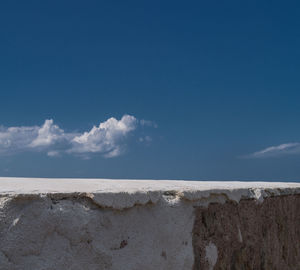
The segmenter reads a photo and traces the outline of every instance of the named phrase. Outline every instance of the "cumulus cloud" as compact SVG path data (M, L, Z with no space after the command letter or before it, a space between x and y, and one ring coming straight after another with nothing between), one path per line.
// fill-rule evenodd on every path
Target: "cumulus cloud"
M53 120L51 118L50 120L46 120L42 126L38 129L38 134L36 138L30 143L30 147L46 147L56 143L57 141L65 139L66 136L63 130L58 127L58 126L53 124Z
M45 151L49 157L55 157L65 153L86 157L91 154L100 154L108 158L115 157L121 155L124 151L129 134L136 130L139 125L144 125L133 116L129 115L125 115L119 120L112 117L87 131L82 133L70 132L66 132L54 123L52 119L46 120L42 126L16 127L0 127L0 154L13 154L18 152L33 151Z
M287 143L276 146L272 146L264 149L260 151L258 151L246 156L248 158L259 158L274 157L291 154L300 154L300 143L296 142L297 143Z
M103 153L107 157L114 157L120 155L122 152L122 143L123 139L127 136L127 134L136 129L137 124L137 120L135 117L128 115L124 115L120 120L114 119L116 118L111 118L104 122L99 124L99 126L94 126L91 130L80 135L74 137L71 142L73 146L67 151L74 153Z

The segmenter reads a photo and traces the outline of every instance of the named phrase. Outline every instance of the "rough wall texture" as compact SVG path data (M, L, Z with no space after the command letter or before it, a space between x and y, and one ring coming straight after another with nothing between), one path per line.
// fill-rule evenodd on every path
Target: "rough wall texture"
M198 207L196 210L196 215L195 224L193 230L193 243L195 254L195 261L194 270L207 269L229 269L233 270L254 269L270 269L274 270L291 269L300 269L300 195L293 195L291 196L273 197L267 198L261 204L254 200L242 200L238 203L234 202L227 202L224 204L210 204L208 208ZM214 249L218 250L214 255Z
M0 270L128 270L157 270L236 269L299 269L300 253L300 184L248 183L233 183L165 181L72 180L8 179L0 179Z
M117 210L99 207L91 199L83 197L51 198L5 198L2 206L0 228L0 269L25 270L41 269L46 270L83 270L111 270L172 269L192 269L193 261L193 252L191 236L193 216L192 208L187 204L182 204L171 207L166 201L162 200L156 204L150 204L138 206L123 210Z

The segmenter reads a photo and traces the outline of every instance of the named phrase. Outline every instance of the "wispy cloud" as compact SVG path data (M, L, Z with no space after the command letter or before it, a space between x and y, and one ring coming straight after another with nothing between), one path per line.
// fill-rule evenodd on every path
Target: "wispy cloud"
M48 156L53 157L59 156L65 153L70 154L87 157L91 154L99 154L108 158L119 156L123 153L126 145L126 140L129 134L136 130L139 125L143 125L145 123L138 120L133 116L129 115L125 115L119 120L112 117L101 123L97 126L92 127L91 130L82 133L74 132L66 132L54 123L52 119L46 120L42 126L1 127L0 128L0 155L15 154L21 152L31 151L46 152ZM153 122L147 121L148 124Z
M287 143L275 146L271 146L260 151L255 152L251 154L244 156L246 158L259 158L276 157L284 155L296 154L300 154L300 143L296 142L294 143Z
M138 122L143 126L145 126L157 128L158 126L155 122L147 120L142 119Z

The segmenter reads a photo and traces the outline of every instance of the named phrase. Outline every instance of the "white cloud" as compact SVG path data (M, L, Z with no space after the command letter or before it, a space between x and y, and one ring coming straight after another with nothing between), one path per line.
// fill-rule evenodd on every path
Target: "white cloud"
M126 147L126 140L129 134L136 130L139 125L143 125L133 116L125 115L119 120L112 117L96 126L94 126L91 130L81 133L66 132L57 125L55 125L52 119L46 120L42 126L16 127L0 127L0 154L14 154L17 152L33 151L46 152L48 156L55 157L65 153L79 155L87 159L91 153L97 153L109 158L121 155Z
M157 128L158 126L155 122L147 120L142 119L142 120L139 121L139 123L143 126L145 126Z
M63 140L65 137L64 131L58 127L59 126L53 124L53 120L51 118L50 120L46 120L43 125L38 130L38 134L36 138L31 142L30 147L44 147L49 146L55 143L60 140Z
M145 142L149 143L153 140L152 139L151 137L147 135L148 136L142 137L140 137L139 140L141 142Z
M137 120L135 117L128 115L124 115L120 120L114 119L116 118L111 118L104 122L99 125L98 127L94 126L90 131L74 137L71 142L73 147L67 151L75 153L103 153L107 157L114 157L120 155L122 151L122 142L125 137L132 131L136 129L137 124Z
M54 151L56 150L47 152L47 155L50 157L55 157L60 156L60 152L58 151Z
M5 153L12 152L21 151L27 148L30 148L30 144L32 143L33 138L37 137L39 127L37 126L33 126L31 127L12 127L8 128L2 127L0 129L0 153Z
M252 158L260 158L271 157L275 157L283 155L294 154L300 154L300 143L296 142L297 143L287 143L276 146L273 146L269 147L257 152L255 152L245 157Z

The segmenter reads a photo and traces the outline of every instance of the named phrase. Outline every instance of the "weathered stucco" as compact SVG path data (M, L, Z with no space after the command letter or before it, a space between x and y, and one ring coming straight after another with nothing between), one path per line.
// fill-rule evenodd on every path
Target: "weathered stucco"
M42 179L0 178L0 269L32 270L37 269L51 270L70 269L109 269L113 270L168 269L172 270L193 269L271 269L299 269L299 214L300 183L269 183L173 181L71 179Z
M193 230L193 243L195 254L195 261L194 270L207 269L229 269L233 270L252 269L270 269L274 270L289 269L300 269L300 195L287 195L289 196L272 197L266 198L263 203L258 203L254 200L249 200L243 199L239 203L233 202L227 202L224 204L210 204L208 208L197 207L195 223ZM211 252L207 257L208 247L214 245L217 250L216 255ZM211 257L219 258L211 263Z

